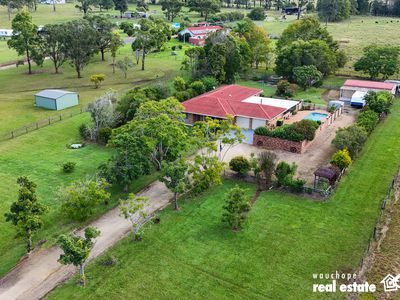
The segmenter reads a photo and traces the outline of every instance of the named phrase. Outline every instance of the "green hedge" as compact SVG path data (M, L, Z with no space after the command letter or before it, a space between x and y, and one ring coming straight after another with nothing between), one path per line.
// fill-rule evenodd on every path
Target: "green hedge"
M293 124L280 126L273 130L270 130L265 127L259 127L255 129L254 133L257 135L266 136L288 140L296 142L300 142L306 140L310 141L314 139L316 129L319 127L320 123L312 120L302 120Z

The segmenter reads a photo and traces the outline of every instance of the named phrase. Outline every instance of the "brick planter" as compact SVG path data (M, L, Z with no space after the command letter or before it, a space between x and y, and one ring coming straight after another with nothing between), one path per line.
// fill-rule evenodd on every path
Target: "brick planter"
M302 153L311 145L312 141L308 141L296 142L272 137L257 135L254 134L253 139L253 145L262 148L273 150L282 150L294 153Z

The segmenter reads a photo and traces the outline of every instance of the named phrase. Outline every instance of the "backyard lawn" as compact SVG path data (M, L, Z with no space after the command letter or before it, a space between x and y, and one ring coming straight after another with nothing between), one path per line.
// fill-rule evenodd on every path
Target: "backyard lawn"
M220 224L224 194L236 183L228 181L197 198L181 201L183 209L177 213L168 208L161 214L161 225L148 225L144 239L141 243L132 243L129 238L124 239L105 255L113 255L117 260L117 266L107 267L100 264L101 257L87 267L89 283L84 289L77 286L75 277L49 295L49 299L96 299L100 298L115 299L172 299L176 298L209 299L298 299L345 298L345 294L312 294L312 283L321 283L313 279L313 273L352 272L357 268L378 215L380 204L397 169L400 158L400 126L400 102L396 102L390 116L373 132L359 157L328 202L317 202L296 196L277 192L263 192L249 214L247 224L242 231L235 233ZM240 184L247 186L249 195L255 191L254 185Z
M17 199L18 187L16 183L17 176L29 176L38 186L37 190L39 200L50 207L50 211L44 218L44 227L35 238L35 242L42 239L46 239L53 243L59 234L76 228L79 224L71 222L61 215L59 201L56 196L60 187L68 185L73 181L94 174L98 166L110 157L110 150L104 147L94 145L90 145L78 150L67 149L65 145L80 141L78 127L89 120L88 114L83 114L9 141L0 143L0 193L2 197L0 203L0 252L0 277L6 273L18 261L25 251L25 242L19 239L15 239L15 229L11 224L5 222L4 213L8 211L11 203ZM136 192L156 178L153 174L142 178L132 184L131 190ZM68 161L77 163L75 172L65 175L61 170L62 164ZM100 215L118 202L113 200L108 207L102 206L97 210L96 215ZM118 199L119 193L115 192L114 200Z
M299 89L295 96L291 98L298 100L307 100L313 103L325 105L326 103L322 97L322 94L326 91L325 89L312 87L304 91L301 89ZM264 91L263 94L268 97L276 98L275 91L276 93L276 86L269 85L261 82L249 81L240 81L236 84L262 89Z

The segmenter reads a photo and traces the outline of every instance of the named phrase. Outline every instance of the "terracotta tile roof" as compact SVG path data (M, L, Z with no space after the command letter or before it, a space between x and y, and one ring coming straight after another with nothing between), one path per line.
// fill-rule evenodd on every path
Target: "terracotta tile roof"
M394 87L395 89L395 84L391 83L379 82L372 81L356 80L346 80L346 82L344 84L345 87L351 87L368 88L373 89L392 90Z
M184 112L208 116L219 117L224 118L228 115L239 116L268 120L273 118L286 110L285 108L259 104L242 102L244 100L254 95L258 95L263 91L260 89L252 88L235 85L228 85L188 100L182 103L185 108Z
M200 26L198 27L188 27L187 29L195 35L207 34L208 33L212 31L222 30L221 29L223 28L220 26Z

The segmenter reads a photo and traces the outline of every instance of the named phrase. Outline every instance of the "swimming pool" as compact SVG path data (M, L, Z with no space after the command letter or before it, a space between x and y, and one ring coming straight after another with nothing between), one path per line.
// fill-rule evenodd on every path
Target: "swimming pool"
M313 112L309 114L303 119L309 120L320 121L328 117L328 114L319 113L315 112Z

